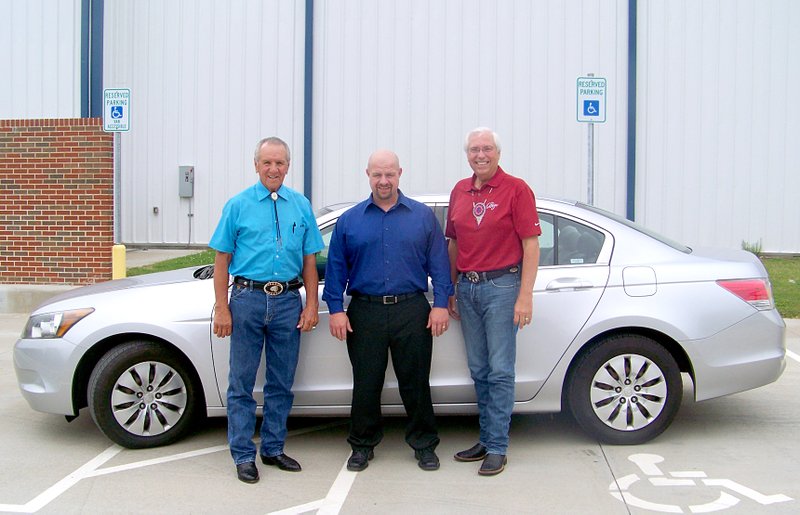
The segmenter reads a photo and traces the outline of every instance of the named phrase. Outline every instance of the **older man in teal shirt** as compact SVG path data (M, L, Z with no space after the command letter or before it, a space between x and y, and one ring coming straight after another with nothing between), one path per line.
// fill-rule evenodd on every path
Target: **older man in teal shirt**
M283 185L290 164L290 153L287 144L278 138L265 138L256 146L254 165L260 181L228 200L209 246L216 250L214 286L216 299L213 332L219 337L231 336L229 382L227 394L228 424L228 439L238 478L243 482L254 483L260 478L255 463L256 446L252 440L256 417L256 402L252 395L263 349L266 361L266 379L263 390L264 401L259 454L263 463L288 471L301 471L300 464L284 453L286 422L293 400L292 386L299 354L300 331L310 331L318 322L318 279L315 256L324 246L310 203L303 195ZM298 289L305 285L306 305L304 309ZM234 277L229 301L229 276Z

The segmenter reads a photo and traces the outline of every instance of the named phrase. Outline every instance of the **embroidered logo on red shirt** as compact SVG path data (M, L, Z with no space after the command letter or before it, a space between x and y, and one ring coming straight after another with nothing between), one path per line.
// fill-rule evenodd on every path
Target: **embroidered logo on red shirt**
M479 227L483 218L488 208L492 210L498 207L498 204L484 200L483 202L473 202L473 208L472 213Z

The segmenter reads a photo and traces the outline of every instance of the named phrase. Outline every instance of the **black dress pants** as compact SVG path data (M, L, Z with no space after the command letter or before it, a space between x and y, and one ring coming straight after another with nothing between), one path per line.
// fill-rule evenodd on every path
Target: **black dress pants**
M372 449L383 439L383 429L380 401L390 349L393 365L398 381L400 393L408 418L405 440L414 450L437 446L439 440L432 405L429 381L432 351L432 333L426 326L431 308L425 296L421 293L390 306L355 296L346 311L353 330L347 337L348 352L352 367L354 383L352 399L350 434L348 440L353 449Z

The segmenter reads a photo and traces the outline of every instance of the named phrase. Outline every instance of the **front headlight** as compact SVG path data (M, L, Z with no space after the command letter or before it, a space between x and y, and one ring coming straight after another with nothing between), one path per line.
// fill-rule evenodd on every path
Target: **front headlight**
M34 315L30 317L22 334L22 339L61 338L72 327L79 321L93 312L95 308L85 308L74 310Z

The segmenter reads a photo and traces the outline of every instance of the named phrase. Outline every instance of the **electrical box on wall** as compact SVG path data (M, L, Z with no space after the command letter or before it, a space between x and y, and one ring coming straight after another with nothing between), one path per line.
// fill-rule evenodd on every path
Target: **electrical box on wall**
M184 198L189 198L193 197L194 185L194 166L188 165L190 166L179 166L179 197Z

